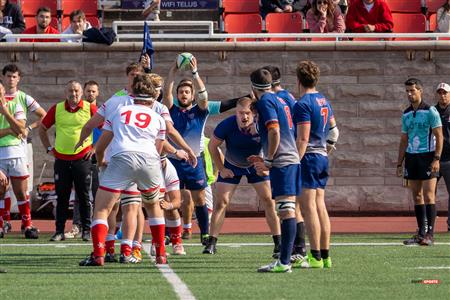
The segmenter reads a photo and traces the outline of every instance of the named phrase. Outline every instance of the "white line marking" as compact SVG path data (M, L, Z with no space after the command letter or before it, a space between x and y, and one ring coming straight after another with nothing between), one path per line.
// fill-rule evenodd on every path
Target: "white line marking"
M410 269L416 269L431 270L446 269L450 269L450 266L427 266L425 267L419 267L407 268Z
M157 265L156 266L162 274L172 287L180 300L194 300L196 299L188 287L178 276L168 264L164 265ZM146 253L150 254L151 243L143 243L143 248Z
M45 243L41 244L39 243L35 244L23 243L14 243L10 244L0 244L0 248L3 247L46 247L53 246L57 248L67 246L65 247L74 246L92 246L92 243L63 243L59 244L51 243ZM359 242L354 243L340 242L332 243L331 242L331 246L398 246L411 247L409 246L404 246L402 242L381 242L377 243ZM254 246L273 246L273 243L218 243L218 245L226 247L231 247ZM204 247L201 243L184 243L183 246L196 247ZM450 246L450 242L435 242L434 245L439 246ZM309 243L306 244L309 245Z

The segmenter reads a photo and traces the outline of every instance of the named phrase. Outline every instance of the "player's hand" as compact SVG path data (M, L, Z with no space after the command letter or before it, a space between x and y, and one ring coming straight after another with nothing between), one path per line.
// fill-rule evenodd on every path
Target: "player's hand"
M197 61L195 57L196 56L192 56L191 60L190 61L190 67L192 72L193 70L193 72L198 70L197 67Z
M1 186L6 188L8 184L8 178L1 170L0 173L0 184Z
M256 155L252 155L247 158L247 161L254 164L255 163L260 162L264 162L264 161L263 157Z
M291 5L286 5L285 7L284 5L283 12L289 13L293 11L293 9Z
M399 177L403 177L403 165L398 165L396 171L396 175Z
M333 145L327 143L326 146L326 150L328 155L331 154L335 149L336 151L336 147Z
M253 164L253 168L254 167L256 171L258 176L268 176L264 174L268 174L269 170L269 168L263 163L265 162L257 162Z
M431 172L434 173L438 173L440 168L440 164L439 160L433 160L431 164Z
M222 168L224 169L219 170L219 173L222 178L232 178L234 177L234 173L232 172L233 171L227 168Z
M161 158L161 165L162 169L165 169L167 165L167 158L163 158L162 160Z
M84 155L83 159L86 160L90 160L95 153L95 149L93 148L92 148Z
M75 150L82 146L84 142L84 141L79 140L77 144L75 145L74 150Z
M105 160L104 160L100 162L97 162L97 165L100 171L104 171L104 168L105 170L108 164Z
M189 160L188 158L188 162L194 169L197 165L197 158L193 152L192 150L188 152Z
M178 150L177 151L175 155L177 159L187 161L189 160L189 154L185 151L180 149Z
M165 200L161 200L160 203L160 207L164 210L169 211L175 209L172 203Z

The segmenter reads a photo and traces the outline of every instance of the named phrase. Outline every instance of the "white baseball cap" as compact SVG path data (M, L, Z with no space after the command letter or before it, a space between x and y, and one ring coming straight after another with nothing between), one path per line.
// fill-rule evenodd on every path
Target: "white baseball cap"
M450 92L450 85L446 83L440 83L436 88L436 92L440 90L441 89L445 90L446 92Z

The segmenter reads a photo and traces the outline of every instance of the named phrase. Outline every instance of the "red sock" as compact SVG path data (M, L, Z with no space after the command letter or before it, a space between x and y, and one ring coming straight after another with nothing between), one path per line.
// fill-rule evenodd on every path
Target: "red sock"
M150 228L152 235L152 244L155 245L156 251L156 256L164 256L166 255L165 248L165 229L164 218L149 218L149 222Z
M104 256L105 254L105 242L108 231L107 221L105 220L101 220L97 219L92 222L91 233L94 251L93 250L94 256Z
M3 231L4 222L3 217L3 215L1 213L3 209L0 209L0 230Z
M167 220L167 226L169 230L170 238L172 245L181 244L182 242L181 237L182 231L182 227L179 219L177 220Z
M25 201L19 201L17 202L18 204L19 213L21 217L22 221L22 226L25 228L31 226L31 217L30 206L29 195L27 195ZM5 200L5 205L6 203L6 198Z
M11 212L11 199L10 197L6 197L4 201L5 201L5 209L3 215L4 220L9 222L10 220L11 222L10 210Z
M121 241L120 250L121 254L125 255L126 256L130 256L132 251L132 241L130 240L123 240Z
M109 237L109 233L108 236L106 239L105 245L106 251L107 253L111 254L115 254L115 239L108 239Z

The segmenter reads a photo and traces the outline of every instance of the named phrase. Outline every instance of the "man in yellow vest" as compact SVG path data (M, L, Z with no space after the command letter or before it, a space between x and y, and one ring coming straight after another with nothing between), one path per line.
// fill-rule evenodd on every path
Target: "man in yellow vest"
M81 223L82 229L82 239L87 242L90 238L90 214L89 191L91 179L91 161L90 159L94 152L92 145L92 135L89 136L81 146L75 149L81 130L97 109L95 105L81 99L83 92L81 84L76 81L69 81L66 87L66 100L52 106L43 120L39 129L39 134L42 142L48 153L55 157L54 172L55 185L57 197L56 218L56 229L55 234L51 237L50 241L60 241L65 239L64 234L65 223L68 217L69 198L73 184L78 197ZM47 130L55 124L56 132L55 145L51 146Z
M0 170L6 176L10 178L12 187L18 201L19 211L22 219L22 223L24 230L25 238L38 239L38 230L32 226L31 221L30 207L29 202L26 197L27 187L27 180L29 176L26 159L26 154L22 142L22 138L26 133L25 125L26 121L26 116L22 105L17 101L7 101L5 97L5 87L0 83ZM8 182L4 180L0 182L2 191L0 198L3 198ZM0 237L3 237L3 227L0 231Z

